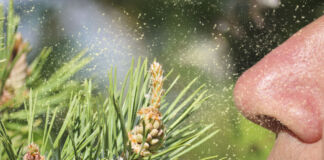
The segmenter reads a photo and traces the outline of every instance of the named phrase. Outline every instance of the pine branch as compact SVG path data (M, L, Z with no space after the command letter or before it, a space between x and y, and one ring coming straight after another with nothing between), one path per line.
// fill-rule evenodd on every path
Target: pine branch
M59 109L65 107L64 103L68 103L71 93L80 90L81 86L78 82L72 81L71 77L83 67L91 61L91 58L86 58L84 57L86 50L82 51L78 55L54 72L49 79L45 79L42 75L44 71L44 67L52 50L51 48L44 48L42 51L31 64L30 66L27 66L26 56L30 50L27 43L23 41L21 34L17 33L17 26L19 22L19 17L14 13L13 0L9 1L8 13L5 18L4 15L3 5L0 3L0 109L1 119L9 131L10 137L15 138L15 146L20 146L24 144L25 138L29 141L39 141L38 137L32 137L31 134L35 130L23 130L28 120L30 126L34 121L30 121L31 114L26 112L23 108L23 103L33 96L31 90L38 94L36 104L38 109L33 111L35 117L46 113L48 107L53 108L54 106ZM35 120L35 123L39 123L41 119ZM34 132L39 133L39 128ZM4 32L6 27L6 35ZM28 107L32 105L24 105Z
M164 78L162 66L154 62L148 71L147 59L143 60L139 59L136 67L133 61L120 90L117 86L117 75L116 70L109 72L108 96L101 96L92 92L93 88L91 81L85 80L83 85L70 80L73 75L92 60L84 57L86 51L82 51L75 57L53 73L48 79L43 78L42 73L52 49L45 47L29 67L31 72L24 80L24 87L17 87L27 93L24 97L16 92L11 92L12 96L6 104L0 104L0 140L5 151L0 151L1 158L8 159L24 158L24 160L35 159L41 160L45 154L47 159L125 159L129 160L138 159L175 159L191 151L215 135L219 130L211 131L213 124L202 126L198 124L184 125L185 120L193 114L210 96L203 85L191 92L197 79L195 79L184 88L174 100L163 100L179 80L179 76L172 81L165 91L163 83L172 72L171 70ZM21 41L15 42L16 29L19 19L14 13L13 6L13 0L10 0L7 19L7 24L3 24L3 9L0 5L0 58L0 82L0 101L3 96L6 84L16 63L22 55L28 52L28 47L24 45L17 45L23 48L18 51L15 44L26 44ZM30 148L23 156L20 152L22 144ZM3 27L7 27L7 35L3 33ZM58 111L66 111L64 115L60 115ZM17 141L11 141L16 137L22 137ZM38 125L43 121L44 128ZM6 129L12 130L11 135ZM46 118L39 118L42 114ZM40 145L40 151L36 144ZM59 128L55 128L56 124ZM26 128L25 132L22 128Z

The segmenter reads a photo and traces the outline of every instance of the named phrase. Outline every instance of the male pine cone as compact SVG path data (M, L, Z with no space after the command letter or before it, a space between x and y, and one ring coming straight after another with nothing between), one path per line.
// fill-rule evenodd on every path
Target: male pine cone
M38 146L35 144L33 143L27 146L27 151L24 156L23 159L24 160L45 160L45 157L41 155L40 154Z
M8 78L5 83L3 93L1 94L0 92L0 106L6 103L12 99L19 94L21 88L25 85L25 81L28 75L29 69L27 63L27 52L23 52L24 50L28 45L27 43L23 41L22 36L19 32L15 36L15 40L13 49L10 56L10 63L13 63L14 59L19 55L17 54L21 54L19 58L14 65L12 69Z
M161 65L157 62L153 62L150 69L151 79L151 87L150 106L141 108L138 113L141 117L139 124L129 133L129 138L131 142L131 146L134 152L144 157L150 155L159 149L163 143L165 135L165 127L162 121L162 116L159 110L160 106L161 98L163 94L163 73Z

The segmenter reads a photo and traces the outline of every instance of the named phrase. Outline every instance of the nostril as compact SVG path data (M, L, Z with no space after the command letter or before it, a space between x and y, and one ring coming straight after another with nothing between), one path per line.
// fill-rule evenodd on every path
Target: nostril
M249 119L255 123L259 125L272 131L277 134L282 131L289 132L291 132L290 131L287 126L286 126L283 124L277 119L273 117L266 115L254 115L247 118Z

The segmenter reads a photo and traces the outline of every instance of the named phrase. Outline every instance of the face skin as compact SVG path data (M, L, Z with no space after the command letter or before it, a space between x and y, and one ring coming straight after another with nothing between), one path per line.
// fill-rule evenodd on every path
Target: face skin
M296 33L286 41L268 54L261 60L251 68L246 71L237 81L234 91L234 98L236 105L243 115L252 121L277 133L277 139L268 159L273 160L320 160L324 159L324 138L322 138L324 131L323 123L324 111L324 16L322 16Z

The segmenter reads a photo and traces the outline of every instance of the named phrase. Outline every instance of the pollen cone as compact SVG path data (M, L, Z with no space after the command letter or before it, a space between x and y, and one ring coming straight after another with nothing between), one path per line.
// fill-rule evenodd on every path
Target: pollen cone
M138 114L141 118L139 124L133 128L133 129L128 135L131 142L131 146L134 152L144 157L150 155L159 149L162 145L164 140L165 134L165 127L162 121L162 116L159 110L160 106L161 98L163 94L163 73L162 68L160 64L155 62L150 66L151 82L151 87L150 106L141 108L138 112Z
M45 160L45 157L40 155L38 146L36 144L32 143L33 144L28 145L26 149L27 151L24 156L23 159L24 160Z
M5 83L4 90L2 95L0 98L0 105L4 104L12 99L17 93L25 84L25 81L28 74L28 67L26 58L27 54L27 52L20 53L26 48L27 44L27 43L23 41L22 37L20 33L15 34L15 41L13 50L10 57L10 62L11 64L18 54L21 54L19 58L16 62L12 69L8 78Z

